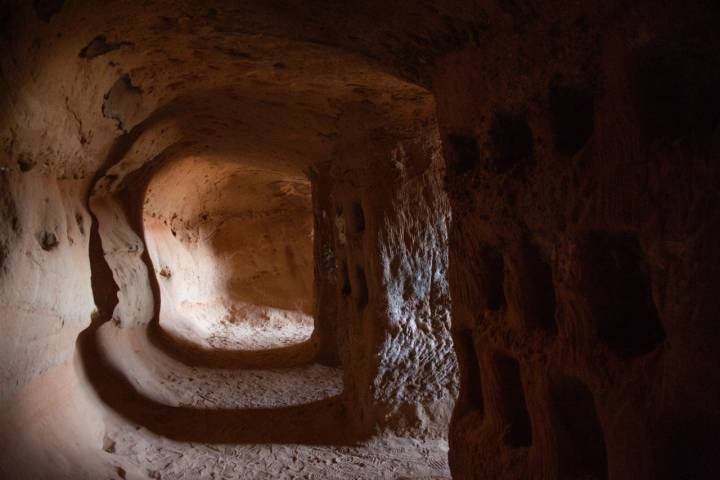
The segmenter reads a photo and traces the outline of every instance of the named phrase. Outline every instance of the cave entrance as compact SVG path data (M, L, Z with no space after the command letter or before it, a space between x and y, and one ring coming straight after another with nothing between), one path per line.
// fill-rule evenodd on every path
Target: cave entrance
M276 349L308 341L313 331L313 220L309 181L303 175L261 169L210 158L189 157L166 164L155 173L147 187L143 209L143 220L148 251L154 267L160 294L159 324L163 332L179 343L207 350L253 351Z

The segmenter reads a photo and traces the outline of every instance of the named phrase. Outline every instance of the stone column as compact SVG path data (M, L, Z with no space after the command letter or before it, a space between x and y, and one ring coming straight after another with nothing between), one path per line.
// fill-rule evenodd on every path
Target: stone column
M437 143L424 139L415 143L398 143L389 147L363 150L349 149L333 165L331 203L337 279L338 309L338 346L345 371L345 387L350 409L360 429L440 437L445 434L451 408L457 392L456 361L450 336L449 293L447 278L447 226L450 219L448 205L441 184L442 172Z

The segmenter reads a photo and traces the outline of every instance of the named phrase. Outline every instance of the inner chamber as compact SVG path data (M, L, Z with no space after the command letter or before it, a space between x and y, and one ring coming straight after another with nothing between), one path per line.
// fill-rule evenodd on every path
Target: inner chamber
M160 294L159 324L163 332L176 342L200 349L256 351L283 347L308 341L313 331L313 222L309 181L303 176L242 165L223 159L206 156L188 156L163 165L148 183L143 210L143 220L148 251L154 268Z

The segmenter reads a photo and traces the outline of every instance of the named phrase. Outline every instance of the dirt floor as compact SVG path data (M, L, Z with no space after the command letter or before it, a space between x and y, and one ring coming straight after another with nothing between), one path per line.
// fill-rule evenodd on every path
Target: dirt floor
M109 374L100 374L93 368L89 376L104 403L111 409L104 420L103 459L111 464L118 478L187 479L342 478L365 479L394 478L450 478L447 460L447 443L442 440L419 440L385 435L361 438L351 433L351 422L342 401L343 384L341 369L305 361L308 355L298 355L295 350L267 349L265 355L290 357L270 359L269 364L286 365L281 368L259 368L236 363L231 369L189 365L149 343L145 329L120 329L108 322L97 331L96 342L104 353ZM248 342L239 329L233 339L241 344ZM81 349L88 356L93 349ZM301 344L299 348L310 348L310 344Z
M105 449L111 462L116 466L119 478L192 479L424 479L443 479L450 478L447 462L447 444L443 442L417 442L410 439L391 439L353 446L278 444L218 445L176 442L158 436L141 428L137 429L127 425L109 425L105 441Z

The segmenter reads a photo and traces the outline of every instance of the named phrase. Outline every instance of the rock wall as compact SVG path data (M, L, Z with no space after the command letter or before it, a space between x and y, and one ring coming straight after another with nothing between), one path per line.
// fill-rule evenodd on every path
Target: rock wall
M435 1L412 2L354 1L218 2L77 2L8 0L0 9L0 380L0 476L12 478L101 478L117 472L102 453L103 417L133 411L133 405L82 377L84 373L124 388L140 370L139 351L177 360L148 334L160 314L163 254L177 246L171 218L143 223L142 199L152 167L184 158L214 158L250 170L263 169L298 179L308 172L313 188L316 344L323 363L342 363L345 379L344 409L359 431L442 437L459 386L450 432L450 461L456 478L714 478L720 468L715 450L720 438L719 308L720 222L719 205L720 11L716 1ZM82 361L84 344L124 369L114 376L100 367L78 370L69 362L74 348ZM184 435L174 418L191 412L152 407L142 412ZM210 417L203 412L192 417L202 427L224 425L235 413ZM301 289L303 313L310 313L308 280ZM350 429L327 429L338 442ZM176 289L207 287L193 280ZM228 357L217 357L212 367L227 366Z
M84 180L60 179L32 161L24 167L11 163L0 153L0 295L0 383L0 442L3 446L0 456L0 478L72 478L97 478L100 461L91 454L102 428L95 405L87 404L87 385L73 363L76 341L79 333L88 326L95 307L90 281L90 263L87 253L91 229L91 217L84 200L87 185ZM86 458L82 467L67 458ZM56 426L58 434L49 433Z
M554 6L550 3L536 8L508 10L493 19L493 29L475 46L461 49L440 59L432 77L448 172L446 183L453 216L449 245L453 330L462 372L461 392L451 426L450 460L454 478L712 478L720 467L715 449L720 436L717 311L720 220L718 101L718 34L712 23L717 8L706 4L623 7Z
M23 171L20 167L4 162L0 166L0 305L0 316L3 320L0 347L4 360L0 366L0 380L3 386L0 395L0 405L12 398L18 390L49 369L70 359L78 333L88 324L94 306L90 282L90 268L87 252L91 220L83 200L84 182L77 180L59 180L42 172L40 166Z
M369 149L349 147L338 153L338 159L326 173L317 172L316 176L328 175L332 178L330 192L316 217L332 219L336 280L338 348L345 372L345 394L360 431L380 431L402 434L444 436L449 415L457 390L456 363L450 336L449 287L447 281L447 227L450 217L447 202L441 188L442 168L436 139L430 134L429 139Z
M338 310L341 297L339 283L335 243L334 238L335 225L332 201L332 181L330 175L328 163L321 163L311 171L311 176L313 219L314 291L315 304L314 317L316 327L313 333L313 340L317 345L317 357L320 362L331 365L336 365L340 363L338 340L338 323L342 321L339 317Z
M232 332L248 331L249 336L263 337L284 329L297 330L300 337L312 331L312 273L313 269L311 204L309 182L303 178L260 169L244 168L235 164L210 158L189 157L177 160L159 169L150 180L143 204L144 233L162 298L159 323L164 330L174 336L203 348L234 348ZM249 337L243 348L259 348L262 343L258 337L256 346Z

